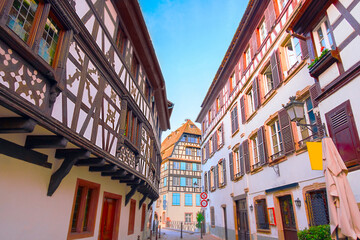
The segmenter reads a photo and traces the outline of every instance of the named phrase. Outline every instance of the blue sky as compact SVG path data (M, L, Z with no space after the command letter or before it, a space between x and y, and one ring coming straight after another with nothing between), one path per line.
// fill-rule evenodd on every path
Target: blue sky
M188 118L195 122L195 120L199 113L201 104L231 41L233 36L245 10L248 2L247 0L139 0L140 5L159 61L166 84L167 96L175 105L170 121L171 125L171 130L163 133L163 138L176 129Z

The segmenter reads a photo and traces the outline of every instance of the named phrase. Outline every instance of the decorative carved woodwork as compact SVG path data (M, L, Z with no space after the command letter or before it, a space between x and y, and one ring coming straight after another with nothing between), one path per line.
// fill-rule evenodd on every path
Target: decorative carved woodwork
M0 138L0 154L1 154L31 163L48 168L49 168L53 167L51 163L47 162L48 156L44 154L28 149L24 147L8 141L4 139Z
M0 133L29 133L33 131L36 124L36 122L31 119L24 118L20 117L7 117L3 118L0 118Z
M61 136L51 135L47 136L41 135L30 135L26 137L25 147L30 149L39 148L65 148L68 142L68 140Z

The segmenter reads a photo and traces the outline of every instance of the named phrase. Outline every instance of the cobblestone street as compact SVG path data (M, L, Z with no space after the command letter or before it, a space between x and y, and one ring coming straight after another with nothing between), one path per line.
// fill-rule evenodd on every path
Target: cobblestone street
M161 238L157 238L160 240L180 240L180 231L176 231L167 229L162 229L161 232ZM183 231L183 238L181 239L188 240L196 240L201 239L199 233L184 233ZM203 236L203 239L206 240L220 240L220 238L218 238L212 235L207 234ZM152 240L155 240L155 237L153 236Z

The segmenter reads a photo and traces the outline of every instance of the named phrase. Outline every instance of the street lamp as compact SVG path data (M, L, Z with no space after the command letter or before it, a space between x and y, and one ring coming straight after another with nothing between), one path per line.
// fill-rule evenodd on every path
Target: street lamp
M325 126L324 124L319 124L315 123L313 124L309 124L301 123L301 120L305 119L304 112L304 102L297 101L295 96L293 96L289 98L290 100L291 101L284 106L283 104L283 107L287 112L290 118L290 121L295 122L297 126L300 126L308 128L311 132L316 133L321 130L323 130L323 134L326 135ZM317 127L317 131L313 131L313 127Z

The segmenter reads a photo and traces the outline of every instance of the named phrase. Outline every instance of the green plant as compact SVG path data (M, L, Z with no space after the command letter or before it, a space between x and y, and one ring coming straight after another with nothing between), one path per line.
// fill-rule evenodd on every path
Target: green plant
M298 231L297 235L299 240L331 240L330 230L330 226L328 225L321 225L317 226L313 226L308 229L303 229L305 230Z
M321 53L321 54L320 56L315 58L308 67L309 69L316 64L319 60L323 58L329 50L330 49L324 49Z
M200 229L201 228L201 224L204 220L205 219L203 214L200 212L198 212L196 217L197 223L196 222L196 227Z

